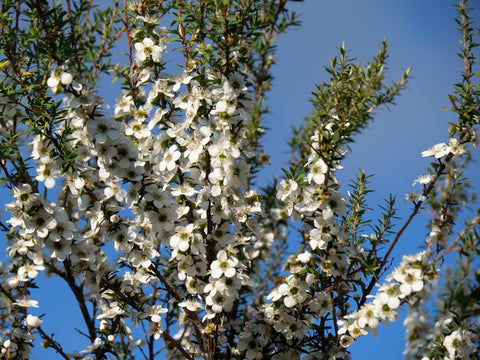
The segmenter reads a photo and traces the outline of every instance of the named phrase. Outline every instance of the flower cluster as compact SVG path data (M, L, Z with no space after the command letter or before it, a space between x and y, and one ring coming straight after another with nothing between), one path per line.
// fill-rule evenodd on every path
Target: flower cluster
M347 253L357 253L358 249L354 246L350 248L344 246L344 235L336 219L346 215L346 196L335 190L337 182L333 174L336 169L341 168L339 161L328 163L319 155L319 135L317 131L311 138L311 151L304 167L304 176L300 178L287 178L279 182L276 187L276 196L291 218L301 220L306 224L310 224L308 233L305 239L309 249L289 259L286 267L289 273L267 296L268 303L264 304L255 317L245 328L241 335L237 350L244 352L247 359L259 359L266 353L272 353L273 358L295 357L299 354L289 354L292 350L291 345L307 338L309 330L317 319L328 316L333 311L332 296L316 284L346 277L348 265ZM283 342L274 346L254 340L259 337L280 338ZM340 357L345 355L341 348L337 348L332 340L329 353L336 353ZM321 353L313 351L311 355L313 359L321 357ZM339 149L338 154L344 154L344 149ZM355 265L351 269L354 274ZM355 280L355 274L350 279Z
M445 359L470 359L478 350L477 345L480 338L476 330L478 326L478 311L480 307L477 300L470 295L478 290L478 281L474 278L479 275L468 258L459 263L459 268L454 270L448 267L443 276L430 287L426 287L409 299L407 316L404 322L406 329L405 337L407 344L404 354L406 359L417 359L428 360L440 355ZM428 307L432 303L433 297L439 305L439 311L432 314L428 312ZM470 289L466 286L469 282L474 286ZM464 282L458 282L459 278L463 278Z
M66 128L72 129L68 143L78 156L68 172L61 171L64 160L54 143L41 135L34 135L31 146L32 155L37 165L37 181L47 189L54 189L60 179L65 190L56 203L46 200L28 184L14 190L16 200L6 208L14 215L9 221L13 228L18 228L17 239L9 249L9 256L15 259L16 274L8 281L12 287L34 279L46 264L68 261L77 274L83 273L85 285L98 305L96 319L100 321L102 332L107 333L117 326L120 319L131 315L147 321L150 335L158 339L162 333L161 320L168 304L155 294L144 294L144 286L153 286L160 279L180 304L188 319L198 321L198 315L206 323L221 314L230 312L238 299L240 288L248 285L246 262L254 266L255 260L273 239L260 225L254 233L256 218L260 213L259 195L248 188L252 170L246 159L250 154L245 134L244 121L251 107L251 99L246 87L244 73L234 73L228 76L212 72L201 83L189 72L167 77L156 77L154 68L163 64L162 55L166 50L168 31L156 26L148 36L141 29L142 22L153 20L138 17L139 31L132 31L136 64L141 74L136 80L134 92L125 91L118 97L113 116L104 116L97 110L103 106L101 100L93 94L81 77L64 67L53 70L47 84L54 93L64 92L65 120L57 126L56 133L59 137ZM118 299L125 294L144 297L141 306L135 307ZM114 264L110 263L105 251L107 244L122 254ZM110 340L100 337L86 352L100 348ZM122 215L119 210L129 207L131 216ZM115 272L117 266L127 267L123 273ZM172 270L165 273L161 269L166 263ZM106 283L104 279L107 274L116 274ZM124 331L128 332L129 326L121 321ZM186 347L189 337L182 337ZM68 212L60 204L68 204Z
M11 199L5 206L8 220L0 219L0 228L7 233L8 266L0 266L0 307L8 309L0 318L0 350L2 358L29 359L37 336L64 358L84 359L144 355L174 359L216 358L249 359L349 359L347 347L364 334L376 332L380 322L396 321L401 304L415 305L437 273L438 259L461 246L464 253L479 245L462 240L462 233L449 245L458 203L468 198L460 185L461 164L475 135L466 122L479 120L476 114L452 129L449 142L438 144L421 154L435 159L428 174L420 175L412 185L421 184L424 191L407 193L405 200L413 203L414 210L404 227L429 200L434 214L425 252L405 257L373 296L369 295L390 262L390 255L404 229L400 230L384 254L393 232L394 200L389 201L376 225L367 220L367 177L362 170L347 193L336 177L353 136L367 126L374 108L392 102L405 83L408 72L393 86L383 85L387 44L365 68L355 64L342 46L339 57L331 61L331 83L319 85L314 94L315 111L292 142L293 164L282 179L259 192L253 189L254 176L265 161L260 141L264 130L259 123L273 59L271 52L276 35L297 22L285 8L286 1L217 2L187 3L142 0L130 3L123 11L94 10L89 3L63 10L61 2L45 12L41 4L21 3L11 17L9 3L0 8L2 23L25 17L38 17L42 26L53 26L46 39L36 39L37 30L18 43L19 54L10 33L21 35L21 31L1 32L0 67L0 122L1 179L11 191ZM64 280L79 306L86 326L81 331L88 342L84 349L67 354L48 326L47 317L34 315L36 289L41 273ZM476 332L447 314L428 332L428 319L414 309L406 322L410 346L405 353L415 359L427 353L413 350L413 346L436 350L428 344L434 340L447 359L466 359L475 353ZM115 102L109 104L96 93L95 85L101 72L114 73L121 83ZM112 66L106 59L122 34L126 37L128 64ZM287 237L289 226L298 229L298 251ZM38 47L39 60L35 63L25 47L31 43ZM474 239L480 214L463 233ZM173 14L172 29L159 26ZM87 29L82 29L78 19L89 19ZM58 33L69 39L57 45ZM170 60L168 51L183 55ZM34 62L36 71L23 71ZM437 205L434 191L441 191ZM374 233L365 236L367 225Z
M440 318L433 325L429 322L424 313L421 313L412 309L403 323L407 327L406 334L406 338L408 342L407 347L404 354L407 359L419 359L426 360L430 359L429 352L441 352L445 354L444 359L448 360L463 359L471 359L471 356L476 353L475 344L479 340L477 335L473 334L469 329L463 328L456 328L454 331L454 325L453 314Z
M433 278L432 274L425 267L427 258L425 251L416 255L404 256L400 265L386 278L386 282L380 286L372 302L366 304L356 311L346 316L338 322L341 327L338 334L343 334L345 345L348 346L356 339L360 336L366 335L370 331L375 334L380 321L386 324L391 321L395 321L398 317L397 310L405 298L418 292L424 288L425 284L430 282Z

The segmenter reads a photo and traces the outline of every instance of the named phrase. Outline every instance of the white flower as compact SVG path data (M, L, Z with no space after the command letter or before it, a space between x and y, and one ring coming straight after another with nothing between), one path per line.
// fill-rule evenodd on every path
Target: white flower
M315 314L318 316L323 316L327 311L330 312L332 311L332 303L331 298L328 294L323 291L318 293L317 293L316 297L313 299L310 305L310 310Z
M155 249L152 249L146 247L142 250L135 249L131 251L128 257L128 260L130 264L136 268L141 267L145 268L146 269L150 267L151 263L151 259L158 255L158 254Z
M43 322L39 317L28 314L25 320L25 321L27 325L28 326L32 328L36 328L40 326Z
M176 187L172 189L171 194L176 197L183 196L181 195L189 197L194 195L196 192L196 190L192 187L187 184L180 184L182 185L177 185Z
M175 230L176 234L170 238L170 245L174 251L174 253L172 253L172 257L175 257L178 251L184 252L188 250L190 246L190 244L193 239L193 235L194 225L189 223L186 227L181 226L177 226Z
M391 300L387 297L381 296L383 297L376 297L373 303L375 307L375 311L378 315L379 319L380 319L385 322L388 321L396 321L398 317L398 313L393 309L389 306L389 300Z
M88 345L85 350L80 351L80 353L84 353L91 352L97 349L103 345L104 343L104 341L100 338L97 337L92 344Z
M185 308L189 311L195 312L196 311L202 308L202 305L197 301L189 299L179 303L179 305L181 308Z
M332 236L337 235L338 231L338 228L334 222L332 217L325 219L322 217L317 217L314 222L315 228L310 232L309 237L309 243L313 250L317 249L323 250L327 248L328 244L332 239Z
M397 269L392 273L392 277L398 282L400 283L400 292L399 297L402 298L408 295L413 292L419 292L423 287L423 273L421 269L417 268L410 267L406 268L402 267Z
M314 165L310 165L310 171L307 176L307 179L310 184L312 181L318 185L322 185L324 183L325 179L325 175L328 171L328 167L326 163L321 159L317 159L313 164Z
M116 105L114 111L114 115L118 115L122 112L126 113L130 113L134 107L134 103L131 94L130 94L124 90L122 90L123 94L119 95L116 99Z
M51 259L55 258L60 261L64 261L66 258L67 254L71 254L72 252L70 245L71 245L71 241L63 239L59 240L61 241L57 241L53 242L52 240L47 240L45 244L48 249L49 249Z
M357 319L359 326L365 328L367 327L372 330L376 329L379 324L379 321L376 314L376 310L374 305L372 304L366 304L361 310Z
M345 316L344 319L338 319L338 323L341 327L338 333L340 334L344 334L348 332L354 339L357 339L358 337L366 335L369 332L363 327L362 327L357 318L361 315L361 312L355 312L355 313Z
M427 198L423 195L413 191L406 194L405 197L404 202L410 201L415 202L423 201Z
M321 250L325 250L327 248L328 244L328 243L331 238L330 236L324 238L321 229L314 228L309 234L309 243L313 251L317 249Z
M331 216L334 214L325 214L325 212L334 212L343 217L346 213L347 208L346 205L346 200L345 196L341 193L337 191L330 189L328 194L330 195L322 205L323 214L323 218L327 220Z
M277 194L277 198L281 200L282 201L286 201L286 199L290 197L292 200L295 199L299 192L298 184L293 180L289 179L285 179L276 185Z
M21 266L18 270L18 274L22 281L26 281L29 279L27 278L33 279L37 277L38 275L38 270L44 270L44 266L40 265L31 264L27 264L23 266Z
M400 299L399 301L400 294L399 285L395 283L386 283L386 284L379 288L379 292L377 296L378 297L382 297L387 304L393 309L399 308L400 304Z
M310 252L306 251L298 255L297 256L296 260L306 264L307 263L311 260L312 256L312 254Z
M296 318L292 316L287 317L289 321L287 325L285 330L283 332L285 335L286 339L290 340L294 337L298 339L302 339L304 336L306 328L306 326L305 322L298 318Z
M177 145L172 145L165 153L161 162L160 161L159 170L163 172L166 168L169 171L173 171L176 167L176 161L180 158L181 154L177 149L178 149Z
M37 160L37 163L43 164L47 164L51 162L51 151L53 150L53 146L47 142L44 138L38 135L35 135L30 143L31 147L31 153L33 158Z
M181 256L183 255L178 255L176 260L180 260L177 265L178 271L177 275L180 281L181 280L185 280L188 274L190 276L195 276L196 274L195 267L193 266L194 264L194 259L191 255Z
M387 304L389 308L393 310L397 309L400 305L400 301L398 296L390 296L385 292L381 292L376 295L376 302L380 304ZM374 303L375 305L375 300Z
M31 220L30 224L25 224L25 229L27 233L33 233L35 232L38 237L44 239L48 236L49 232L55 229L58 224L56 220L49 212L47 208L45 208L38 211Z
M449 142L448 149L449 147L449 152L456 156L462 155L466 153L466 151L463 145L455 138L451 138Z
M172 88L173 91L176 92L179 90L182 84L189 84L193 77L184 73L176 78L176 81L173 87Z
M144 313L139 317L144 318L145 318L149 317L151 321L159 325L161 322L161 318L160 314L166 313L168 310L159 305L154 305L150 306L146 305L144 307Z
M14 305L26 308L33 307L38 308L38 301L29 299L18 299L12 304Z
M450 153L456 156L462 155L466 153L464 146L455 138L451 138L448 144L443 143L437 144L427 150L422 152L422 157L426 157L433 156L438 159L444 157Z
M449 335L444 338L443 344L447 350L449 356L444 359L450 360L454 360L460 357L461 359L466 360L470 359L471 354L475 353L475 348L472 343L471 336L472 336L470 331L461 329L457 329Z
M353 345L354 340L353 338L347 335L342 335L340 339L340 345L345 348L349 347L352 343Z
M47 80L47 84L51 89L52 87L52 91L56 92L58 86L60 82L59 78L56 76L55 71L52 70L51 73L50 77Z
M200 294L204 292L204 283L198 279L194 277L187 276L186 280L185 282L187 291L191 294L194 295Z
M228 296L228 294L223 294L214 287L209 294L206 299L206 304L211 307L212 311L215 313L219 313L225 310L227 312L231 310L235 299L236 298L232 296Z
M413 181L412 186L413 186L418 183L425 185L426 185L432 182L434 178L435 177L431 174L425 173L426 174L422 174L418 175L417 179Z
M238 350L242 351L246 351L245 355L247 359L262 359L263 356L262 351L262 347L265 342L265 338L263 337L256 336L250 332L242 332L239 336L239 338L237 346Z
M433 225L430 233L426 241L430 244L436 244L443 248L445 248L449 239L450 228L446 225L441 226L441 227L437 225Z
M449 152L449 147L444 143L440 143L435 145L427 150L421 153L422 157L428 157L433 156L438 159L448 154Z
M163 50L162 46L155 45L154 41L150 38L145 38L141 43L139 42L135 43L136 52L135 56L138 62L143 63L147 58L151 56L152 60L157 63L161 62L162 58L161 54Z
M123 314L126 312L119 306L120 304L116 301L109 304L108 303L108 308L103 306L102 306L100 315L99 315L95 318L98 320L109 319L113 319L118 316Z
M286 310L284 306L279 307L274 309L271 305L265 305L264 309L263 310L267 322L275 328L275 330L280 331L284 328L284 319L287 315Z
M306 293L308 287L306 283L295 276L291 274L287 279L287 283L280 285L279 292L285 295L284 302L285 306L289 308L293 307L298 304L302 303L306 298L307 294Z
M236 268L235 268L238 263L238 259L233 256L228 256L225 250L221 250L217 255L217 260L213 261L211 265L211 274L212 278L217 279L224 275L228 278L233 277L236 273Z
M60 84L64 85L68 85L72 83L73 82L73 78L72 74L69 73L64 71L60 72L61 70L62 69L51 70L51 74L50 76L47 80L47 85L51 88L54 93L57 91L58 87Z
M225 186L231 187L235 187L246 186L248 179L250 176L250 165L245 162L247 161L242 160L238 160L230 163L225 169L225 176L223 180Z
M44 182L44 186L49 189L53 188L55 185L55 178L58 178L60 174L60 170L55 167L53 162L45 164L40 164L37 169L37 173L36 178L39 181Z
M60 82L64 85L68 85L72 83L73 81L73 77L70 73L66 72L62 72L60 76Z

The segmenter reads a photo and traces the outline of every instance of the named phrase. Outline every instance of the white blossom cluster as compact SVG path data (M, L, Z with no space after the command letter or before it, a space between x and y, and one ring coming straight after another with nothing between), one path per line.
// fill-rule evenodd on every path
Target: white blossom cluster
M453 330L453 314L443 317L431 324L428 318L422 313L415 310L409 312L407 317L404 322L406 329L407 346L405 350L404 355L407 360L413 360L417 359L426 360L430 360L428 353L433 350L440 344L441 350L445 353L444 360L454 360L458 359L467 360L472 358L471 356L476 352L474 343L478 342L478 335L472 333L469 329L459 328Z
M446 271L443 277L435 282L433 287L426 287L412 297L408 304L408 313L404 321L406 345L404 356L406 360L429 360L439 354L443 354L443 359L447 360L464 359L471 359L476 352L476 345L480 339L479 335L474 330L480 320L478 316L469 320L462 316L462 306L458 303L471 298L470 288L458 284L458 279L453 272ZM441 281L449 292L435 298L440 311L432 316L428 312L427 307L431 301L430 297L438 291L438 286ZM480 304L473 301L467 308L477 315L480 308ZM469 274L475 271L471 268L465 268ZM456 293L449 293L453 288ZM452 288L447 284L453 284Z
M4 338L3 343L0 343L0 353L3 358L8 354L15 354L17 359L22 360L26 360L30 358L31 350L31 344L35 339L33 332L36 328L40 327L43 321L39 317L29 314L25 314L22 322L18 324L14 329L3 329L2 332L9 334L9 338ZM34 300L17 299L12 305L17 309L24 312L30 308L38 308L38 302Z
M447 360L454 360L459 358L463 360L471 359L471 355L476 353L475 347L473 344L473 335L471 331L463 329L457 329L448 335L444 337L443 345L446 349L448 354L445 358ZM478 338L478 334L476 337ZM426 360L425 358L422 360Z
M421 153L422 157L433 157L436 159L445 159L443 163L449 170L454 172L456 171L455 167L454 158L466 154L465 144L463 144L458 138L451 138L448 143L439 143L426 150ZM412 185L420 184L424 186L424 189L435 180L435 175L427 173L419 175L417 179L415 179ZM449 236L443 236L439 239L436 239L435 232L442 232L442 236L450 230L447 228L440 229L438 225L432 232L433 241L443 247L445 246ZM410 201L415 202L422 202L427 199L425 195L414 191L406 194L405 197L405 202ZM470 136L477 137L473 132ZM432 244L432 239L429 240Z
M206 358L207 348L241 359L349 359L347 347L368 332L376 333L379 324L397 320L399 306L420 293L437 273L429 261L431 248L445 249L453 226L445 214L437 214L427 239L428 251L404 257L400 265L389 275L368 304L364 302L377 279L372 277L370 287L363 282L375 266L369 255L380 261L377 245L387 241L379 232L369 236L348 233L356 210L341 191L335 173L347 151L343 147L352 132L365 124L345 121L333 113L315 125L302 167L276 183L274 205L267 215L259 194L251 188L254 158L261 152L250 143L247 125L253 110L252 71L240 58L240 48L221 49L229 54L220 66L202 64L193 56L178 73L167 73L167 55L172 33L159 25L160 19L145 14L141 5L132 3L128 10L135 14L127 30L131 63L128 72L116 67L123 88L111 108L95 92L93 87L70 61L52 64L44 79L50 95L62 101L53 121L31 133L18 133L18 140L31 155L32 168L25 167L34 179L12 188L13 199L5 208L9 215L8 249L9 267L0 273L9 291L0 289L17 313L11 329L3 330L0 352L12 358L29 359L35 336L49 337L42 329L44 318L30 313L38 306L33 289L40 273L53 274L66 281L82 308L90 343L85 349L64 355L68 358L91 359L104 357L107 350L124 344L122 351L135 352L147 342L136 335L144 328L146 339L163 340L167 359ZM412 340L406 354L412 359L424 355L414 348L428 348L430 341L441 339L448 360L468 358L474 351L475 334L466 329L450 326L452 321L445 317L427 332L428 320L414 310L406 320L407 334ZM258 284L253 281L270 265L266 263L275 240L286 240L286 223L302 222L300 251L289 257L280 277ZM421 154L433 158L453 172L453 157L467 153L462 141L452 138L448 144L438 144ZM404 199L417 205L426 200L428 187L438 180L439 174L423 174L414 183L424 185L424 193L409 192ZM21 110L4 105L1 109L0 135L9 133L17 117L26 117ZM185 35L179 22L178 43L193 54L200 54L212 44L185 41L201 35L195 32ZM373 250L366 256L365 239L371 240ZM330 139L332 154L321 148ZM376 274L384 269L389 251ZM355 312L349 309L355 301L359 307ZM321 341L312 336L323 333Z
M422 290L424 286L432 280L432 276L424 268L427 259L425 251L417 254L403 257L401 264L388 275L384 284L380 286L372 301L364 305L354 312L346 316L338 322L340 326L339 334L343 334L341 339L343 346L347 347L353 343L356 338L367 334L370 330L374 335L380 322L386 324L391 321L396 321L398 317L397 310L405 298Z
M157 76L157 68L163 64L169 34L166 29L157 26L148 34L132 31L138 77L132 87L118 96L113 115L105 116L102 111L104 103L68 65L53 69L47 83L54 93L63 95L64 121L59 122L55 134L59 137L68 126L71 130L67 144L76 151L77 157L68 171L63 170L64 161L55 143L41 135L35 135L30 145L32 156L36 164L36 180L47 189L63 188L55 201L47 201L30 183L14 189L15 200L6 207L12 215L9 221L16 232L8 251L14 274L7 281L11 288L33 281L45 267L67 262L73 273L64 277L83 275L83 285L98 305L96 320L100 321L100 332L111 335L98 337L84 352L89 353L116 339L114 328L121 326L127 334L133 334L124 318L148 321L148 334L158 339L162 334L162 319L169 305L162 293L174 297L186 320L207 323L218 315L230 312L239 298L239 288L249 286L248 272L259 266L257 260L279 234L272 223L257 224L261 211L258 193L248 188L251 175L248 159L253 153L247 144L244 121L251 107L251 96L245 84L245 74L238 72L227 76L210 71L204 80L187 70L181 74ZM194 353L199 350L182 330L178 335L184 348ZM123 300L123 296L141 298L136 307ZM160 279L163 291L145 292L145 287L158 288ZM39 324L27 315L27 325ZM143 344L128 335L133 346ZM6 347L18 341L13 334ZM104 277L110 277L110 283L101 282ZM137 17L139 22L154 20ZM115 260L109 255L113 252L119 256ZM120 211L128 207L129 213Z
M335 189L336 180L333 174L336 169L341 167L338 161L328 165L317 153L319 135L317 131L311 139L311 152L304 170L304 177L300 179L286 178L277 184L277 197L292 219L300 219L311 226L308 236L308 250L290 259L287 266L288 274L277 287L267 295L268 302L261 307L255 317L245 328L241 334L237 349L245 352L246 359L261 359L267 351L272 351L272 359L296 359L299 355L291 345L304 339L315 320L332 312L332 295L323 290L314 287L321 279L315 274L318 270L326 278L346 279L349 263L348 254L354 256L360 251L358 247L343 248L344 235L335 217L346 215L346 197ZM342 358L346 355L342 348L332 344L327 354L312 351L309 356L313 360L327 355ZM283 339L275 343L276 351L272 350L264 339L276 339ZM312 266L317 267L315 271L308 271ZM349 281L357 279L354 274ZM343 154L345 150L338 150Z

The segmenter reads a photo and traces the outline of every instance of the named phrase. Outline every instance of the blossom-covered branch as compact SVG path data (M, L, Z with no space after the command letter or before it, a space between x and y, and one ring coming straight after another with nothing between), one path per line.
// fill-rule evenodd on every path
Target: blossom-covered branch
M393 84L385 85L387 44L364 66L357 64L342 45L326 69L331 79L314 88L313 114L296 130L290 143L293 155L292 166L274 184L257 191L255 175L268 160L261 145L266 96L271 84L277 36L299 23L287 0L143 0L107 5L91 1L5 0L0 7L0 180L10 193L0 227L5 236L7 263L1 267L0 306L5 310L0 317L1 354L5 359L26 359L36 356L38 341L64 359L347 359L349 345L362 335L377 331L380 322L395 321L401 304L407 304L415 315L419 310L448 253L459 250L471 265L478 250L478 211L452 239L462 206L474 198L464 174L479 123L480 91L477 82L474 30L465 0L458 5L464 72L450 100L459 120L450 126L448 141L429 148L421 156L434 158L427 173L413 181L424 188L405 197L414 206L398 231L394 226L397 214L394 196L389 197L377 221L371 218L367 202L370 176L361 171L348 190L337 179L349 143L372 123L376 108L393 103L408 82L409 68ZM477 353L478 343L471 319L479 313L473 301L461 305L462 316L449 316L422 340L411 335L424 324L407 319L410 344L423 343L421 351L406 350L414 358L420 356L466 357ZM77 331L86 345L71 351L61 344L46 316L35 314L37 289L52 277L62 280L71 292L84 322ZM402 235L423 208L433 213L424 251L406 257L390 274L391 254ZM465 290L450 290L444 314L451 312ZM471 289L473 299L480 299L475 282L462 271L462 289ZM101 82L111 76L115 101L105 94ZM442 346L427 345L426 339L436 339ZM286 230L293 225L299 230L296 237Z

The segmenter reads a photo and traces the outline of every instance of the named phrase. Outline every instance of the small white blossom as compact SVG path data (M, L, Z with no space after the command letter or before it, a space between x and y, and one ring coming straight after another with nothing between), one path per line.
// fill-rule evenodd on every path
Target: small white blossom
M142 63L150 57L152 58L152 61L158 63L162 61L162 57L161 54L164 49L160 46L156 45L151 38L145 38L142 42L138 42L134 44L136 52L135 56L138 62Z
M408 267L404 266L397 269L392 273L392 277L400 284L400 292L399 297L403 298L413 292L417 292L421 290L424 286L423 279L423 273L421 269L417 268Z
M179 303L179 305L181 308L185 308L189 311L195 312L197 310L202 308L202 306L198 301L192 300L186 300L184 301Z
M353 338L347 335L342 335L340 339L340 343L342 347L346 348L353 344L354 340Z
M40 326L42 323L43 322L39 317L28 314L25 320L25 321L27 325L28 326L32 328L36 328Z
M21 307L28 308L33 307L38 308L38 301L30 299L17 299L13 304Z
M475 347L472 342L472 335L470 331L461 329L457 329L449 335L444 338L443 344L447 350L448 356L444 358L447 360L454 360L460 358L463 360L469 360L471 355L475 353Z
M289 179L285 179L276 185L277 194L277 198L281 200L286 202L287 198L295 199L299 192L298 184L293 180Z
M165 153L161 162L160 161L159 170L162 171L166 171L164 170L173 171L176 167L176 161L181 157L181 153L178 149L177 145L172 145Z
M416 202L424 201L426 198L425 196L416 192L410 192L405 195L405 202L409 201Z
M233 256L228 256L225 250L221 250L217 255L217 260L213 261L211 265L211 276L215 279L219 279L223 275L228 278L230 278L234 276L236 272L236 266L238 263L238 259Z
M424 173L426 174L422 174L418 175L417 179L414 180L412 184L412 186L417 185L415 184L419 183L423 185L426 185L430 183L434 180L434 176L432 174Z
M318 185L322 185L325 181L325 175L328 171L328 167L326 163L321 159L317 159L311 166L310 164L309 170L310 170L307 176L307 179L309 183L313 182Z
M438 159L448 154L449 150L448 146L444 143L440 143L435 145L427 150L421 153L422 157L429 157L433 156Z

